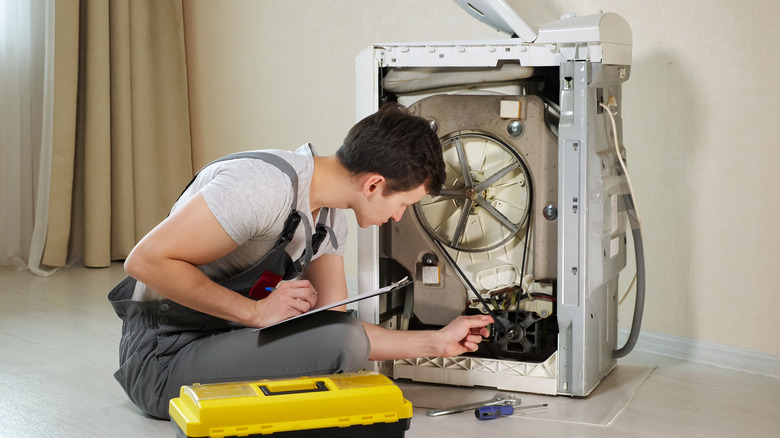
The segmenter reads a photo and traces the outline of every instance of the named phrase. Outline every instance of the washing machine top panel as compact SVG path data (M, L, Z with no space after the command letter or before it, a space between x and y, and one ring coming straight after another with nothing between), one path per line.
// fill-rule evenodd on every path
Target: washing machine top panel
M516 60L523 66L557 66L566 61L583 60L614 65L631 65L633 35L629 25L620 15L613 13L601 13L579 17L574 14L566 14L559 20L536 25L523 19L501 0L455 0L459 5L480 20L501 31L519 36L514 38L462 41L395 42L375 44L374 49L378 51L381 65L391 67L429 67L433 66L470 67L476 66L493 67L506 60ZM524 12L528 7L523 3Z

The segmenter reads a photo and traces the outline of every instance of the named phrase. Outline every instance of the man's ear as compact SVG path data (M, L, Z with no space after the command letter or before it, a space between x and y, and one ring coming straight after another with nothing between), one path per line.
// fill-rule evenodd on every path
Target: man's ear
M384 185L386 181L384 177L380 174L376 173L372 173L367 176L364 181L363 186L363 192L366 197L369 197L375 193L381 193L384 189Z

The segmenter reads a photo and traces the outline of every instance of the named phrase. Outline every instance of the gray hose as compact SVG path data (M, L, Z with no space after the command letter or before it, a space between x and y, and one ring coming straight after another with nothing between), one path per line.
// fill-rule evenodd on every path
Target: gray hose
M629 335L624 346L612 352L612 357L616 359L624 357L633 350L638 338L642 321L645 298L645 263L641 228L636 216L630 213L634 211L634 204L631 195L624 195L624 201L629 222L632 229L632 233L635 251L637 284L635 304L632 323Z

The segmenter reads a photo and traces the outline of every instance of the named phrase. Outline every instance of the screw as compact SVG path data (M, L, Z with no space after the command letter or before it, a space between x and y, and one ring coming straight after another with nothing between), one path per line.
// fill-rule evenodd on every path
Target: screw
M557 206L553 204L549 204L543 208L543 215L547 220L552 221L556 219L558 214L557 210Z
M516 137L522 134L523 128L522 124L517 120L513 120L515 121L510 122L507 128L507 131L511 136Z

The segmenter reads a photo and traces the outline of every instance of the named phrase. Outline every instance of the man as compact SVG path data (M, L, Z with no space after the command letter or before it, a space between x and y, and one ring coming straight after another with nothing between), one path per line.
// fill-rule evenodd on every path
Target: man
M120 350L120 369L115 376L135 404L150 415L167 418L169 398L176 397L181 385L359 371L367 359L380 360L430 356L452 356L475 350L492 318L486 316L460 317L439 331L393 331L360 322L343 308L311 315L256 333L251 328L268 326L315 308L344 299L347 293L343 261L346 227L343 209L352 209L361 228L400 219L406 209L428 193L438 194L445 175L440 142L424 119L410 115L401 107L390 103L354 126L335 156L316 157L308 144L295 151L259 151L229 156L208 165L194 179L174 206L170 215L138 243L124 264L129 276L108 295L124 324Z

